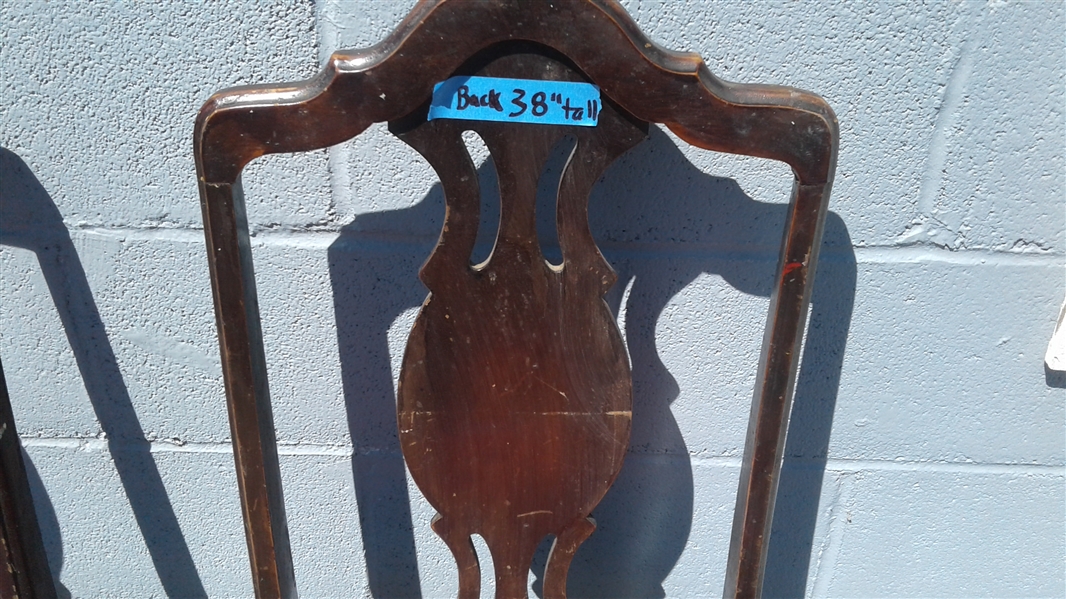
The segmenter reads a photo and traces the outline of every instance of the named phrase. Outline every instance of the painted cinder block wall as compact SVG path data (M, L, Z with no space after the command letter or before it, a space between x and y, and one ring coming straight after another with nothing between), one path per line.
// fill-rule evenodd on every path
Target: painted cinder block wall
M1065 377L1043 369L1042 356L1066 289L1065 14L1061 2L812 3L626 2L645 33L670 49L695 51L725 80L792 85L823 94L839 115L842 148L802 361L771 550L768 595L854 597L1062 597L1066 592ZM192 120L209 94L223 87L310 77L332 50L380 41L409 10L408 2L256 2L221 5L57 2L0 3L0 349L53 572L63 591L75 597L247 597L251 591L227 422L191 147ZM392 395L406 333L426 292L415 272L432 246L442 217L441 193L426 163L380 127L328 151L258 159L244 176L297 578L302 597L450 597L456 585L452 558L428 527L433 512L406 478L396 442ZM621 479L595 514L600 525L571 570L572 597L707 597L720 596L739 462L769 289L791 178L784 164L698 152L659 130L610 170L591 200L592 227L621 279L608 298L628 340L636 391L632 445Z

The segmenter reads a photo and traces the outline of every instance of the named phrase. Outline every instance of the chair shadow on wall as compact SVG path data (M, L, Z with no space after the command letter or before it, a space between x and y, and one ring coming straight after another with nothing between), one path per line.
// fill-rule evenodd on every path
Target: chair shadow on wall
M604 253L620 276L606 300L617 315L627 286L625 333L632 363L634 408L631 448L659 455L630 455L617 481L593 514L599 528L579 551L569 573L570 597L664 597L663 583L685 549L693 519L693 472L688 450L670 406L681 389L656 352L655 323L670 300L702 274L718 275L741 293L769 297L788 205L756 202L744 194L734 180L707 175L691 164L666 134L653 127L650 138L612 166L592 194L589 221ZM362 214L342 230L328 252L348 424L354 448L352 470L370 589L373 597L421 597L410 500L396 431L395 394L388 341L393 323L402 314L421 305L428 292L415 275L435 243L445 209L441 187L436 183L421 201L409 208ZM842 220L832 211L828 216L786 449L765 586L766 597L800 597L805 593L828 444L855 291L856 267L850 238ZM553 188L543 182L557 180L566 155L558 151L548 162L538 195L538 231L554 231ZM482 224L476 256L486 257L498 214L498 200L483 199ZM489 160L478 169L484 193L497 194L493 166ZM544 544L533 563L534 590L539 594L547 548ZM625 251L627 242L655 246L652 257ZM545 242L545 254L552 259L551 239ZM732 501L736 482L725 493ZM708 550L728 552L726 545ZM406 339L407 330L392 332Z
M110 454L162 586L168 597L207 597L131 400L90 288L84 269L59 210L48 193L22 159L8 149L0 148L0 245L30 250L35 253L77 364L87 394L108 444ZM27 469L51 570L61 594L66 591L59 582L63 551L56 517L41 480L27 456Z
M68 589L60 583L59 576L63 563L63 550L61 533L55 511L38 472L29 455L23 449L22 456L29 487L34 500L34 507L42 540L47 558L49 570L53 575L57 597L61 599L71 599L72 595Z

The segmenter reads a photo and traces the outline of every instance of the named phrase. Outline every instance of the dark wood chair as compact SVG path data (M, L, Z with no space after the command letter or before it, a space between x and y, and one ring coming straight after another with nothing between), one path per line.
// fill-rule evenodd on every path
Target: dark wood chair
M225 90L209 98L198 117L194 141L228 405L247 540L257 597L289 597L295 592L245 211L239 184L240 170L254 158L271 153L308 151L344 142L378 121L425 157L441 178L447 211L439 242L419 274L430 292L410 335L399 382L398 419L401 447L414 481L439 514L432 526L452 550L459 567L459 597L478 597L481 574L469 535L482 534L493 555L498 597L525 597L527 574L534 551L546 534L557 537L545 568L544 597L565 597L567 569L576 549L595 529L588 517L617 476L628 446L632 403L629 367L621 337L603 297L617 277L599 252L587 225L587 200L591 188L612 161L645 138L650 123L661 123L699 148L780 160L791 166L795 180L771 302L745 450L726 577L725 596L759 596L798 354L836 157L837 125L830 107L816 95L784 87L731 84L715 78L697 55L664 50L647 39L623 10L611 0L487 1L438 0L420 3L387 40L367 50L335 53L319 75L305 82ZM426 118L435 85L457 75L595 84L602 94L596 127ZM578 140L559 184L556 227L564 263L554 267L543 258L534 228L535 189L542 167L555 143L568 134ZM483 137L495 163L500 185L501 223L490 260L470 265L479 218L478 176L460 135L469 129Z
M45 599L58 597L53 577L50 571L32 497L2 366L0 364L0 598Z

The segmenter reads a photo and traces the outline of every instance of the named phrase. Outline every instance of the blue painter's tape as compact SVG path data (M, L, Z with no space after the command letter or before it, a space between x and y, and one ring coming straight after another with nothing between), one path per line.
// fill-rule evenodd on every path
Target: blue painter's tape
M601 107L600 91L597 86L586 83L482 77L453 77L435 85L427 120L446 118L451 119L596 127Z

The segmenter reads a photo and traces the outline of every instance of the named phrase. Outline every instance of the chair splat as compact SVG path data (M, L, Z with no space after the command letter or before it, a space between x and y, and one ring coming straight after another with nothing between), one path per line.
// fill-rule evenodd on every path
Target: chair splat
M578 544L594 530L588 517L618 475L628 445L632 408L632 385L626 352L612 314L602 297L617 278L598 250L587 226L587 201L593 185L612 161L646 137L648 127L606 102L595 128L440 120L426 121L424 108L392 131L422 154L439 173L446 199L446 217L438 246L420 273L430 291L410 335L399 380L398 415L401 447L415 483L441 516L434 526L454 552L462 570L478 568L468 554L470 534L480 534L493 552L498 598L525 597L528 572L535 548L549 533L560 540L545 573L548 580L563 580ZM460 137L465 129L482 136L498 169L501 223L491 256L482 265L469 264L478 222L478 178ZM537 181L554 144L569 133L578 141L561 177L556 212L563 264L555 268L544 259L537 238L535 213ZM544 51L521 47L491 50L494 58L471 74L525 79L580 80L581 75ZM460 597L476 597L475 573L461 579ZM547 597L565 597L565 584L555 583Z

